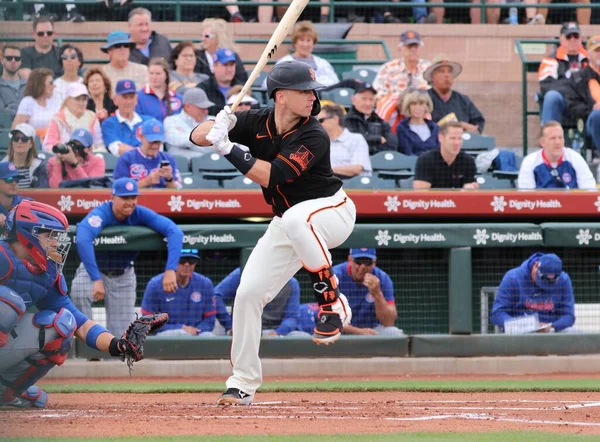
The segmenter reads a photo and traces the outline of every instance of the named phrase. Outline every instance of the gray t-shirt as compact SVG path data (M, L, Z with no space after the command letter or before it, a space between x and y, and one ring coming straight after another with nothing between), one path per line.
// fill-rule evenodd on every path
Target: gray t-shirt
M57 47L53 46L51 50L44 54L38 52L35 48L35 46L30 46L23 48L21 52L22 60L21 68L35 69L36 68L48 68L54 72L54 77L57 78L62 75L62 69L59 60L59 50Z

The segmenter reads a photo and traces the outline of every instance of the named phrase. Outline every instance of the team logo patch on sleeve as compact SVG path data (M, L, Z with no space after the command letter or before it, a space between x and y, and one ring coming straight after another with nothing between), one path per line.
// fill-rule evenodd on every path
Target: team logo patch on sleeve
M314 159L314 155L302 144L297 151L289 156L289 159L297 163L301 167L302 171L306 170L310 162Z
M93 215L95 216L91 216L88 220L88 222L92 227L97 228L101 226L103 221L99 216Z
M193 302L197 303L201 301L201 293L196 291L192 293L190 297Z

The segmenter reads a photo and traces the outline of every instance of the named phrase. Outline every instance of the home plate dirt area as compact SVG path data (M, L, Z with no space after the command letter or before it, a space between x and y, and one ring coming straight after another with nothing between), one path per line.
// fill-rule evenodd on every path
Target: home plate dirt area
M104 394L51 394L48 408L41 410L17 410L4 407L0 411L0 433L4 437L70 437L190 435L305 434L338 434L404 432L475 432L513 430L530 430L582 434L600 434L600 393L406 393L396 392L320 393L259 393L254 404L250 406L218 406L214 404L218 394Z

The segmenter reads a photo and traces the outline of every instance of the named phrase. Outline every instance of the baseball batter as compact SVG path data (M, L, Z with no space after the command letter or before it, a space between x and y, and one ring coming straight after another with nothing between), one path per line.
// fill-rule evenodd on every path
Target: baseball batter
M264 236L258 241L243 271L233 310L233 335L231 355L234 374L227 380L227 391L218 399L217 404L250 404L262 381L262 369L259 357L259 346L261 338L261 317L264 306L276 296L288 280L303 266L309 273L316 299L320 307L319 318L313 332L313 340L318 344L330 344L339 338L343 326L350 321L351 312L345 297L339 292L328 249L336 247L343 243L353 231L356 213L354 204L342 188L342 182L334 176L330 162L330 141L326 132L314 117L320 113L320 103L315 89L324 87L315 80L315 72L308 64L296 61L288 61L276 65L267 77L268 96L275 101L274 108L231 113L229 107L219 113L214 121L205 122L196 127L189 138L196 144L203 147L212 144L215 151L224 156L244 175L261 185L265 199L272 207L274 216ZM246 152L232 142L248 146L250 151Z

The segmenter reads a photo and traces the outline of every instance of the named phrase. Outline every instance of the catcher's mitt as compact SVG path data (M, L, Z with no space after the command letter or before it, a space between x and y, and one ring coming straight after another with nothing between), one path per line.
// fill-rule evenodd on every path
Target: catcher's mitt
M157 313L138 317L132 322L117 343L118 348L121 354L121 360L126 361L128 366L131 370L133 363L144 359L144 352L143 345L148 335L166 324L169 318L168 313Z

